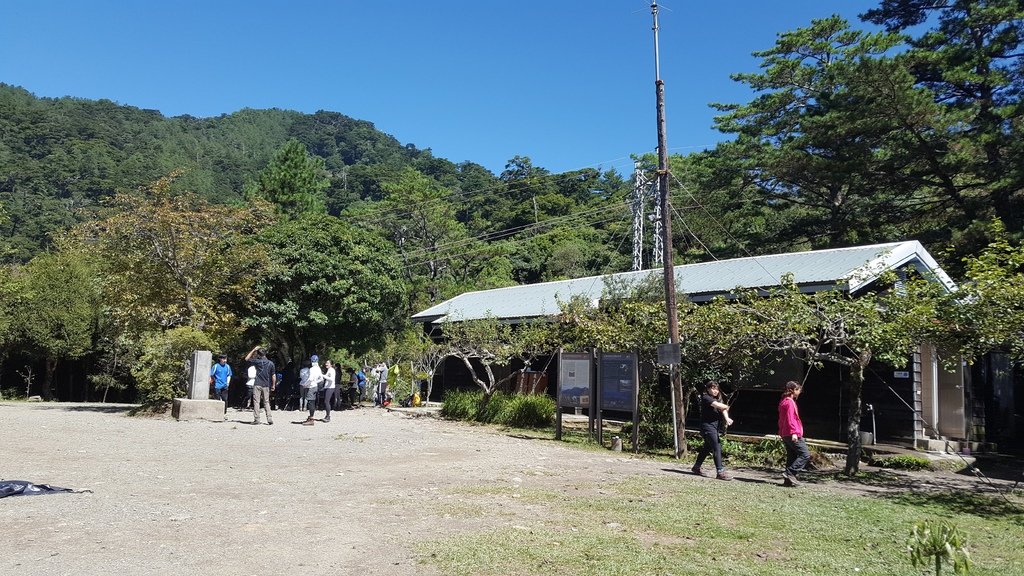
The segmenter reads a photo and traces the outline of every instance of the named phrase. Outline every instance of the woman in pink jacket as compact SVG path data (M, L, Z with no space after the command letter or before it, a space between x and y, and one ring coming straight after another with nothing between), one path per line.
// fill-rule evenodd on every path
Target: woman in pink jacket
M787 463L783 476L785 486L798 486L797 473L803 470L810 459L810 454L803 436L803 429L798 410L795 400L799 397L803 387L795 381L788 381L778 406L778 422L779 434L785 446L787 454Z

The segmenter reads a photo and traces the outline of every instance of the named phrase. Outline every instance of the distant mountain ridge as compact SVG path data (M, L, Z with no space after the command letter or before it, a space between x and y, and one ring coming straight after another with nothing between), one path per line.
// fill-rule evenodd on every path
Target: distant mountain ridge
M133 190L179 168L186 172L175 184L213 201L236 202L242 199L243 188L267 163L274 152L292 137L303 143L312 154L322 157L332 180L328 195L329 210L336 213L353 200L374 197L380 177L417 164L426 172L458 174L456 165L377 130L371 122L354 119L338 112L322 111L310 114L278 109L245 109L215 117L199 118L188 115L168 117L155 110L148 110L103 99L93 100L71 97L52 98L38 97L23 88L0 83L0 203L8 216L0 228L11 241L14 260L27 260L47 244L47 235L83 219L115 190ZM485 168L466 162L479 179L482 171L494 178Z

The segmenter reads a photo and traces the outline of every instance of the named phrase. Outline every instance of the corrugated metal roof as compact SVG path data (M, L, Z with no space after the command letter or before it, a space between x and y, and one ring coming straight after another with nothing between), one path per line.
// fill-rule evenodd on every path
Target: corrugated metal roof
M807 291L815 291L834 287L855 292L873 281L882 273L909 265L915 266L920 272L932 274L950 290L956 289L954 284L918 241L909 241L874 245L741 258L675 266L676 289L693 300L706 300L737 288L765 288L778 285L785 274L792 274L795 282ZM513 319L553 315L561 311L558 303L580 295L596 303L604 291L607 279L626 285L640 284L652 276L661 278L662 268L464 293L414 315L411 320L421 322L438 322L447 319L469 320L491 316L501 319Z

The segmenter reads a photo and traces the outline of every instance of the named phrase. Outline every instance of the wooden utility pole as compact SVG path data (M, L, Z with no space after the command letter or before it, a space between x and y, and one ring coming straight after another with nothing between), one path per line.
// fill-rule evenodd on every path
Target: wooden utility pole
M669 188L669 173L664 94L664 83L660 77L660 69L658 5L656 0L652 0L651 7L654 36L657 119L658 155L658 187L660 195L663 240L662 245L662 256L669 344L679 344L678 311L677 313L671 223L671 212ZM685 398L683 391L680 372L675 364L671 364L671 383L675 438L675 455L678 459L686 452L685 431Z

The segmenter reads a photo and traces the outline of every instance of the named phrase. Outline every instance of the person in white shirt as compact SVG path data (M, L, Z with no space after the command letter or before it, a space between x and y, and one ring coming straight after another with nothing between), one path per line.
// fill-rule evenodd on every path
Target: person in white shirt
M310 362L304 362L302 367L299 372L299 399L298 408L301 412L306 409L306 400L309 384Z
M314 425L314 415L317 405L317 398L320 387L323 385L324 379L323 374L319 365L319 357L315 354L310 357L310 366L308 374L306 393L306 409L309 415L307 419L303 424L309 426Z
M247 382L246 380L247 394L245 404L245 409L248 410L252 409L253 391L257 371L255 365L250 365L247 370Z
M326 416L323 420L324 423L330 422L332 408L334 400L334 396L337 391L336 384L336 371L331 361L329 359L325 361L324 386L324 403L326 412Z

